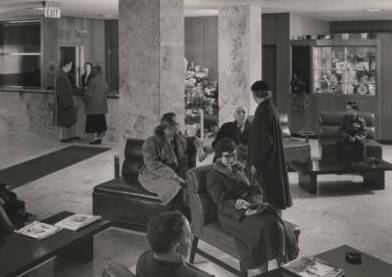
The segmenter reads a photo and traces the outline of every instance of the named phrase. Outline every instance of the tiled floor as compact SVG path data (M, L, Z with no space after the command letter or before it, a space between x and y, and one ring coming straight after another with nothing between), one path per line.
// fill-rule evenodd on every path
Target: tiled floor
M300 189L297 184L297 176L294 172L289 174L294 203L293 207L283 212L284 218L299 225L302 231L300 239L301 255L313 254L346 244L359 249L386 261L392 264L392 203L391 172L387 172L386 177L386 189L381 191L372 191L360 185L361 177L355 176L333 176L328 175L323 177L319 196L313 196ZM113 177L113 156L118 153L122 153L124 147L120 145L109 151L105 152L22 186L16 189L19 197L26 201L28 210L43 218L63 210L67 210L81 213L91 213L91 196L94 185L108 180ZM56 276L99 276L104 265L112 261L123 263L132 267L136 261L139 254L148 247L146 239L143 234L116 228L111 228L96 236L95 243L95 255L94 262L86 265L73 264L63 260L57 261L56 270ZM47 153L68 146L51 139L43 139L30 134L12 133L0 134L0 169ZM196 266L209 271L219 277L232 275L213 264L198 257ZM203 248L213 252L215 256L219 256L234 264L232 258L204 244ZM384 159L392 162L392 146L384 146ZM313 140L313 146L318 146ZM312 154L317 155L317 150Z

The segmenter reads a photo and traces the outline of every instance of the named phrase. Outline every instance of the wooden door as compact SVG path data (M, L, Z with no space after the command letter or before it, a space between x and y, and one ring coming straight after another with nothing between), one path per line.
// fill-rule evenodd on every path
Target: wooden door
M277 103L277 93L278 95L277 88L277 49L276 45L263 45L262 48L262 79L267 82L267 83L272 91L273 95L273 99L275 106Z

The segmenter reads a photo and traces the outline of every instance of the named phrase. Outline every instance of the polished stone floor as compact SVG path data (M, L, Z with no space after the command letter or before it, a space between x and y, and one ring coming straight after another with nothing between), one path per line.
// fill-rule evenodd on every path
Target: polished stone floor
M315 254L341 245L346 244L392 263L392 195L391 180L392 172L387 172L386 177L386 189L381 191L372 191L361 185L362 177L350 175L345 176L327 175L321 179L320 192L318 196L314 196L300 189L297 184L297 174L293 173L289 174L292 193L294 198L294 206L283 213L284 218L297 224L301 227L301 235L300 239L301 255ZM113 149L58 171L15 189L21 199L25 200L29 211L43 218L61 211L66 210L81 213L91 213L92 203L91 195L94 185L111 179L114 173L113 164L113 155L122 154L123 146L112 146ZM136 262L138 256L148 245L144 234L116 228L110 228L95 237L95 251L94 262L86 265L75 264L62 260L56 261L55 276L72 276L76 277L99 276L104 265L113 261L125 264L131 268ZM0 169L31 159L67 146L52 139L45 139L30 134L18 133L1 133L0 138ZM234 276L198 256L197 266L214 274L218 277ZM236 264L230 257L203 243L202 248L231 263ZM392 146L383 146L384 159L392 162ZM312 141L312 155L317 156L317 141Z

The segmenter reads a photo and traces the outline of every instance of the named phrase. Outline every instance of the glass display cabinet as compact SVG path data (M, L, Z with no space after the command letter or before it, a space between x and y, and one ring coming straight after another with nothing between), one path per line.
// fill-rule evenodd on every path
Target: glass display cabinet
M376 77L377 72L376 67L376 46L315 46L313 49L313 93L329 93L367 95L376 96Z
M292 51L292 75L299 76L311 93L318 94L353 95L374 96L377 94L378 85L380 47L378 47L379 41L370 39L354 39L350 40L313 40L291 41ZM307 49L304 54L302 49ZM301 55L297 57L299 52Z

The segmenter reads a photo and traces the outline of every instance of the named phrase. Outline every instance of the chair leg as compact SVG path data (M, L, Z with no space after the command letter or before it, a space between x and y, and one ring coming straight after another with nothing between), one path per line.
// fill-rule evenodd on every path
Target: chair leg
M240 261L240 272L239 277L248 277L248 272L246 268L245 269L241 263Z
M194 237L192 243L190 255L190 263L193 263L195 257L198 244L198 240L200 240L196 237Z

